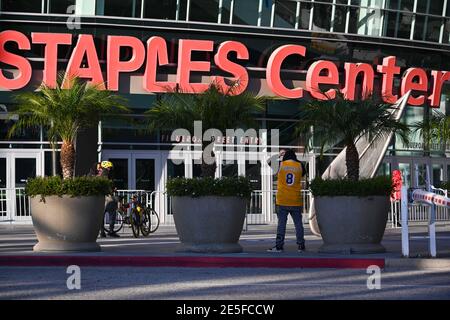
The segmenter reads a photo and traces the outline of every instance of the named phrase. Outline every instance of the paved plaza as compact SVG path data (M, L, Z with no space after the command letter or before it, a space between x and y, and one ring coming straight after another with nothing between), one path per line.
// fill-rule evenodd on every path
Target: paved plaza
M366 268L353 269L339 268L304 268L250 267L245 265L232 267L204 267L192 268L189 264L172 267L157 266L135 267L133 262L111 266L81 266L81 286L79 290L68 290L66 282L69 276L66 266L8 266L8 259L19 256L48 258L49 254L37 254L31 251L36 239L31 225L0 225L0 299L210 299L214 300L239 299L432 299L450 299L450 225L442 224L438 226L437 241L439 259L426 259L427 251L426 225L416 225L411 228L411 253L415 258L405 259L401 257L400 229L387 229L382 243L387 249L386 254L360 255L334 255L317 253L322 240L306 230L307 252L301 254L297 253L293 226L288 226L287 241L284 253L278 254L265 252L273 243L275 229L274 225L252 226L242 234L240 242L244 249L241 254L207 255L180 252L179 242L174 226L161 226L156 233L147 238L134 239L128 229L122 232L120 238L99 239L103 252L55 255L59 257L90 257L99 259L127 257L144 258L158 257L167 260L179 257L193 260L214 257L232 259L269 259L261 261L279 261L286 258L297 259L384 259L385 267L381 270L379 288L369 289L368 282L371 275Z

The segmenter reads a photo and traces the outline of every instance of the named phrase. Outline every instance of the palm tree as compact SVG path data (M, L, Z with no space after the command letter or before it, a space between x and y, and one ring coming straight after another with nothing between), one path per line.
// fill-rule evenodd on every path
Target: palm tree
M313 101L307 104L300 113L299 124L297 128L297 134L304 135L307 139L314 135L314 138L320 141L322 155L326 146L330 146L342 142L346 148L346 161L347 175L349 179L355 181L359 180L359 155L356 145L356 141L364 136L374 137L377 136L385 136L391 133L398 133L402 140L408 142L409 129L406 124L396 121L392 112L392 106L375 101L372 97L359 101L352 101L348 100L341 94L337 94L337 98L333 100Z
M115 114L128 111L122 98L108 91L100 89L100 85L90 85L76 77L68 79L69 88L63 87L64 75L60 73L55 89L44 84L40 85L37 92L27 92L16 95L15 100L18 104L18 108L15 112L19 117L18 121L11 127L8 135L12 136L20 130L40 126L48 127L49 140L54 148L57 141L62 141L60 162L64 179L73 177L76 156L75 143L78 133L85 128L96 126L102 115L109 114Z
M205 131L209 129L217 129L224 133L227 129L246 128L254 128L258 125L255 119L255 113L264 111L265 97L257 97L247 92L237 95L233 95L233 86L226 92L222 91L214 82L203 94L185 94L179 91L164 95L160 100L155 103L151 109L146 112L148 122L148 126L151 131L183 128L194 134L194 121L202 121L202 136ZM213 177L216 169L216 163L210 164L202 160L201 169L203 177ZM210 142L202 140L202 145L203 151Z
M447 146L450 142L450 116L438 111L434 111L429 117L422 121L416 122L412 124L413 129L414 133L418 134L423 140L424 144L424 150L425 156L430 156L431 145L434 143L441 145L441 146L445 152Z

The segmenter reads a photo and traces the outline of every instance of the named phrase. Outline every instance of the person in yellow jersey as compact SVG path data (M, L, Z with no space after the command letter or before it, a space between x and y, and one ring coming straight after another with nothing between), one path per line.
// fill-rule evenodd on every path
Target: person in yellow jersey
M278 170L277 178L278 184L278 188L276 196L276 200L278 223L276 239L276 243L274 247L268 250L270 252L283 252L285 237L287 220L289 213L294 221L296 232L296 238L299 252L305 251L304 229L302 222L302 206L303 206L301 194L301 179L306 173L305 167L297 158L295 152L291 149L284 150L284 152L282 160Z

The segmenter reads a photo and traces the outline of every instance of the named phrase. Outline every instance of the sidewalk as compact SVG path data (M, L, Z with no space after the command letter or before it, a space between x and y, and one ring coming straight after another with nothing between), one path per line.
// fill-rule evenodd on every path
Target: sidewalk
M98 240L103 252L62 254L48 253L35 253L31 250L37 241L31 225L0 225L0 266L51 266L69 263L96 266L147 266L162 267L166 266L209 267L248 267L291 268L364 268L370 265L377 265L383 268L397 268L404 267L421 269L426 268L445 268L450 269L450 223L441 223L437 228L437 237L438 259L425 259L428 255L428 249L427 228L425 224L410 226L410 250L412 259L401 258L401 236L400 229L387 229L382 243L387 249L386 253L362 255L327 254L317 253L323 241L312 234L306 226L305 235L307 251L303 253L297 253L293 225L288 225L285 249L284 253L269 253L265 251L273 245L276 225L251 225L241 236L240 243L244 249L243 253L235 254L200 254L180 252L180 245L174 226L162 226L147 238L133 238L128 228L120 233L121 238L107 238Z

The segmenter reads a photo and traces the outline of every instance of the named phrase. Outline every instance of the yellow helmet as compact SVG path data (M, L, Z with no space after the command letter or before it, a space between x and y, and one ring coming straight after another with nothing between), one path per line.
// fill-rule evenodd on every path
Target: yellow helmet
M113 164L109 161L102 161L101 163L101 167L105 169L112 168L113 166Z

